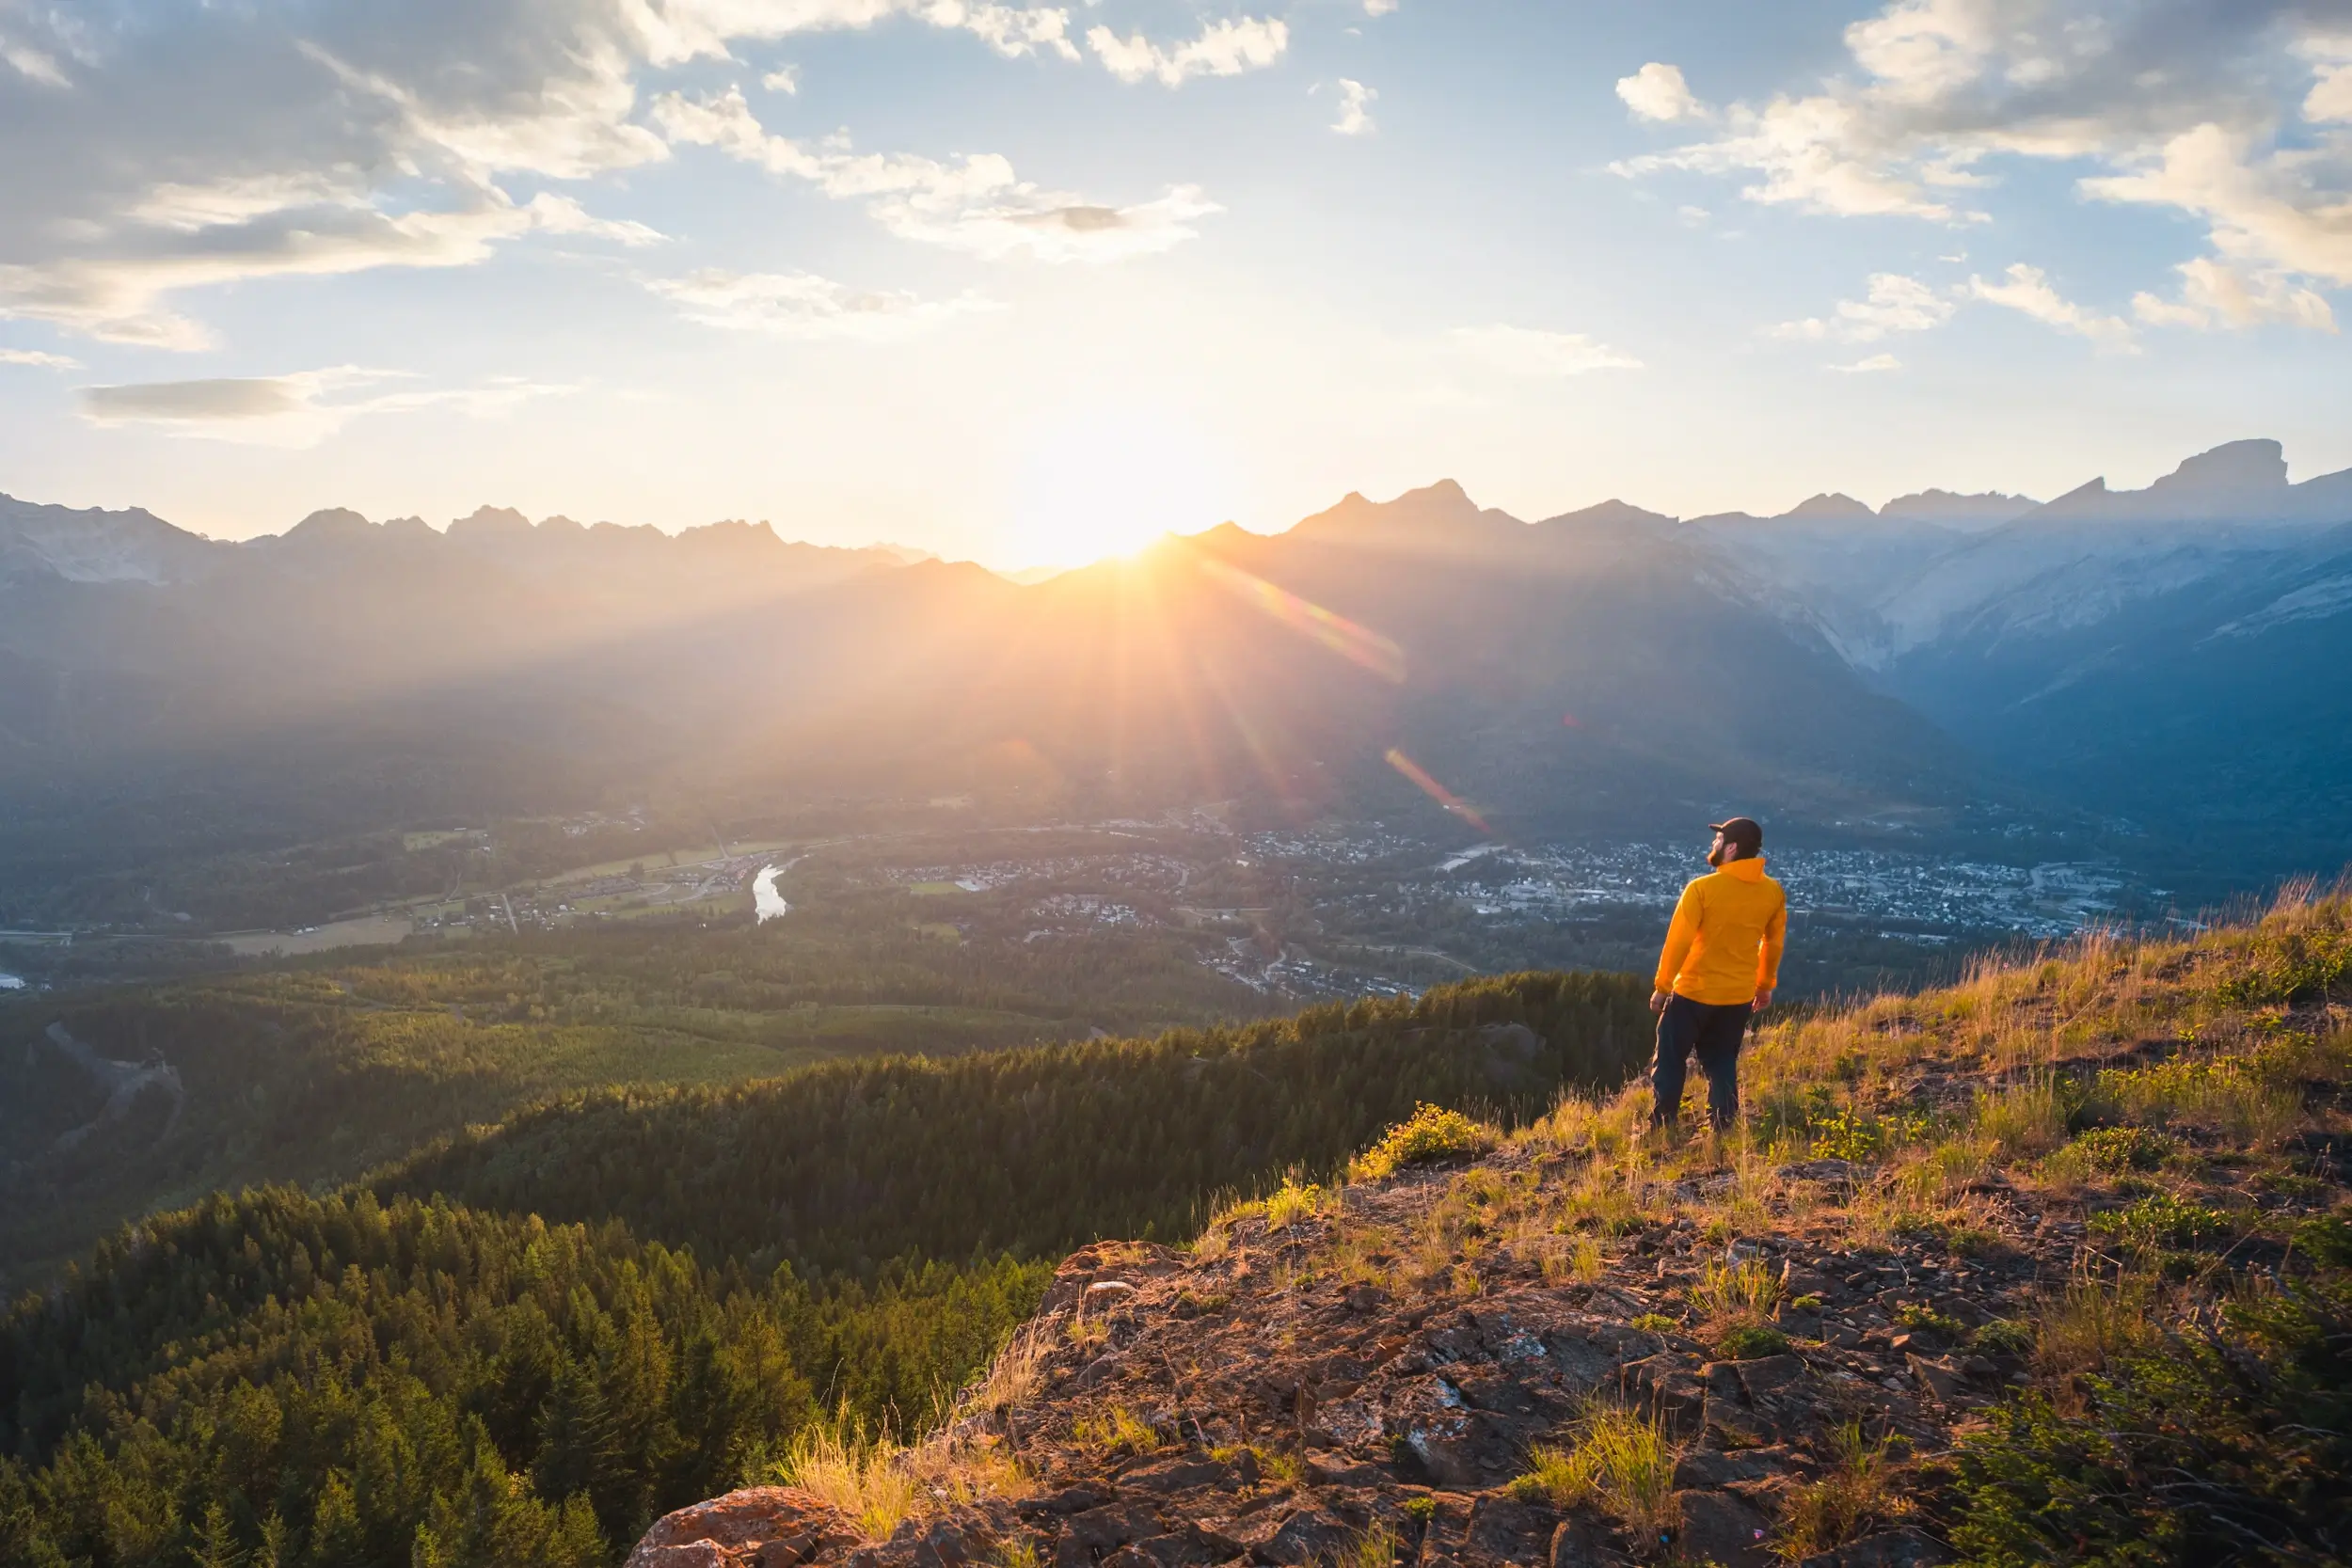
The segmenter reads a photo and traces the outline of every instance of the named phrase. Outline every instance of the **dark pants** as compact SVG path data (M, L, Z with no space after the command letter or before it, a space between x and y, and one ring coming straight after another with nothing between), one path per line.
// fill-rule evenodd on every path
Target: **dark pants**
M1744 1030L1753 1011L1751 1004L1708 1005L1678 995L1673 996L1658 1021L1656 1055L1651 1075L1655 1094L1653 1118L1657 1123L1670 1123L1679 1117L1689 1057L1694 1050L1708 1080L1710 1117L1717 1130L1728 1130L1736 1123L1739 1108L1737 1063Z

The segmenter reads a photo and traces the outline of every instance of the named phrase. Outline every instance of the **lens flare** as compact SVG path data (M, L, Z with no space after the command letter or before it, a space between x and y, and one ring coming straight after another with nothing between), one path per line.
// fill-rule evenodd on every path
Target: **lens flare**
M1386 760L1398 771L1445 809L1475 827L1483 833L1491 833L1492 830L1485 818L1466 801L1455 796L1422 768L1400 749L1392 748L1386 752Z
M1274 584L1215 558L1204 557L1200 565L1209 576L1284 625L1391 683L1402 684L1407 675L1404 650L1391 639Z

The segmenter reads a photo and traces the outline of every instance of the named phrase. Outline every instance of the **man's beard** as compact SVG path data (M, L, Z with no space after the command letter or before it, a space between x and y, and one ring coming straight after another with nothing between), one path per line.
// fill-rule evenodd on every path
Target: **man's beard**
M1707 863L1713 867L1720 869L1724 863L1730 853L1728 846L1724 846L1711 848L1707 858Z

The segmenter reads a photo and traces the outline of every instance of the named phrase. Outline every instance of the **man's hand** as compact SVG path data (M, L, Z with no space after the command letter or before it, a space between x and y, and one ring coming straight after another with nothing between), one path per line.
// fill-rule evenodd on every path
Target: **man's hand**
M1649 1010L1654 1014L1662 1015L1670 1000L1670 993L1662 990L1654 990L1649 1000Z
M1755 1012L1764 1011L1770 1005L1773 994L1772 988L1759 988L1753 1001L1752 1007Z

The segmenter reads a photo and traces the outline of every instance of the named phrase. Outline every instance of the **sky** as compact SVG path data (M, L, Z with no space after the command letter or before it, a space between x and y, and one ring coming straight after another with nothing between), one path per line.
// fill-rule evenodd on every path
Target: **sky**
M1056 7L943 0L0 0L0 492L71 505L137 506L221 538L276 531L327 505L444 523L483 504L673 529L739 516L822 544L890 541L1004 567L1073 562L1229 519L1270 532L1356 490L1380 499L1444 477L1530 520L1617 497L1663 513L1778 512L1820 490L1882 501L1926 486L2053 496L2097 475L2131 487L2226 439L2280 438L2296 479L2352 466L2352 368L2337 317L2352 299L2352 0L1903 0L1873 6L1799 0L1071 0Z

